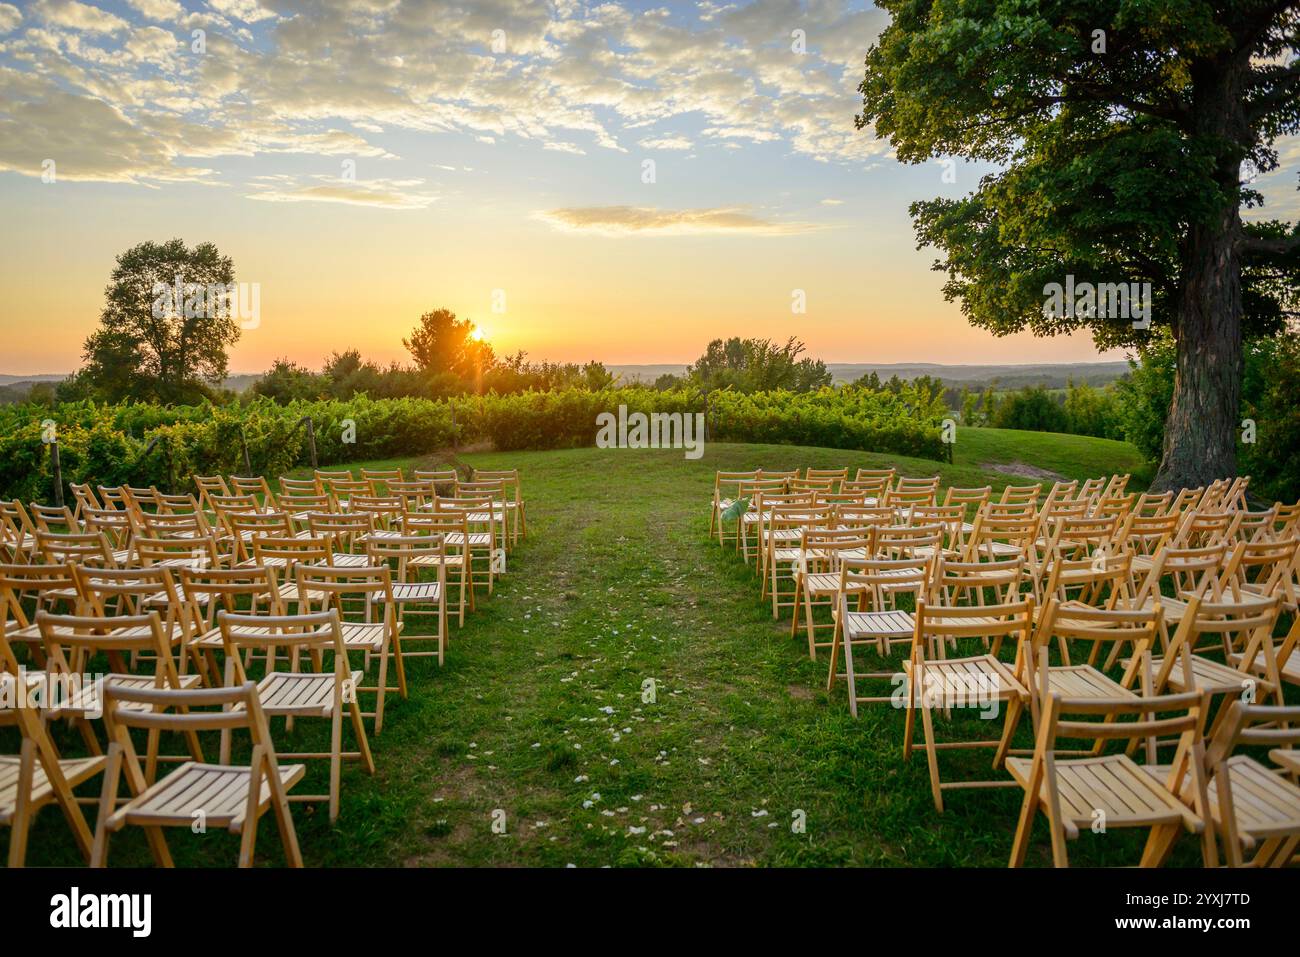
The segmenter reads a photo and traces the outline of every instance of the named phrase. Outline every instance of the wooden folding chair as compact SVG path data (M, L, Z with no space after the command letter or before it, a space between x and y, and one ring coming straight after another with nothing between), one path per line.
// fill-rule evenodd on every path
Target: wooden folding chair
M526 510L522 492L520 474L517 468L493 470L475 469L473 474L476 481L493 482L500 482L505 492L503 503L510 520L510 533L512 543L526 538Z
M335 607L339 612L344 643L349 651L363 651L367 667L371 658L379 659L377 684L355 689L377 695L374 712L363 712L364 716L373 718L375 736L381 733L387 693L395 690L403 700L408 697L402 642L403 624L398 620L392 588L392 573L388 567L346 568L300 564L294 569L299 595L299 607L303 612L322 611ZM345 598L355 598L365 608L365 620L360 622L347 621L343 613ZM387 685L390 656L395 669L397 685ZM370 611L375 608L381 609L382 620L374 622Z
M21 502L15 499L11 501L0 500L0 554L10 563L17 564L36 560L39 556L35 538L36 529Z
M1154 693L1193 691L1214 696L1240 696L1255 702L1273 698L1281 702L1281 679L1276 660L1272 632L1280 610L1279 599L1276 595L1266 604L1208 600L1194 594L1188 601L1176 631L1163 656L1152 659ZM1223 663L1196 653L1198 643L1207 636L1217 642L1231 663ZM1188 684L1183 671L1175 667L1179 653L1189 654L1193 683ZM1215 720L1215 728L1227 713L1221 709Z
M1300 790L1294 779L1300 772L1300 751L1293 747L1300 743L1300 707L1251 705L1236 699L1229 703L1207 748L1206 763L1210 777L1208 789L1209 813L1223 842L1228 866L1282 867L1292 862L1300 839ZM1235 753L1241 746L1257 749L1269 748L1268 757L1279 767L1275 770L1249 754ZM1290 773L1291 781L1276 772Z
M280 752L280 758L329 760L329 792L325 795L295 795L288 800L302 802L328 802L330 823L338 818L342 760L360 760L370 775L376 773L356 693L365 672L352 669L336 608L324 612L286 616L235 615L221 610L216 617L224 645L226 665L225 686L240 687L249 681L243 661L243 654L262 651L268 663L265 675L255 683L265 717L284 717L290 729L298 718L317 718L330 721L331 729L329 752ZM298 666L304 651L314 660L323 658L323 652L333 653L332 671L299 671ZM358 750L346 752L342 750L343 712L347 711ZM230 735L222 731L220 763L229 764ZM280 648L288 652L289 671L275 670Z
M888 680L896 683L897 670L889 672L863 672L855 667L854 648L872 645L881 658L890 656L894 645L911 642L915 628L915 617L897 607L896 598L902 594L910 594L918 602L930 586L935 558L892 559L872 558L860 559L844 558L840 566L840 582L835 601L827 690L833 691L836 681L842 679L847 683L850 712L856 718L859 703L873 703L893 700L892 696L860 696L857 690L858 680L873 681ZM844 671L838 671L840 648L844 651Z
M80 522L74 515L72 509L66 506L48 506L35 502L30 502L28 508L28 513L36 529L45 532L80 532L84 530Z
M491 495L477 496L446 498L440 496L435 499L435 514L448 514L463 517L469 529L468 552L470 588L485 586L489 595L493 593L497 575L503 573L505 566L505 552L500 543L497 519L493 512L495 501Z
M117 687L105 687L105 716L110 742L91 859L92 867L106 867L110 836L126 826L143 826L154 861L160 866L174 866L162 828L223 827L241 837L239 867L252 867L258 820L270 810L275 816L289 867L302 867L302 860L288 802L288 791L305 776L303 764L280 765L255 685L249 682L237 688L183 690ZM130 730L147 730L149 743L145 761L151 761L160 731L177 731L191 735L204 731L233 731L247 728L252 746L249 766L186 762L158 782L144 774ZM119 805L118 789L124 771L130 797ZM220 706L220 711L198 710Z
M1003 768L1019 716L1030 703L1027 672L1030 659L1034 601L1031 596L1020 602L995 606L950 608L933 606L920 599L917 604L911 654L904 664L907 706L903 758L910 758L915 745L915 715L920 710L933 800L937 811L943 812L943 790L958 788L980 788L1014 786L1013 780L942 782L937 754L942 750L994 747L993 769ZM1005 706L1003 730L999 740L936 741L933 712L974 707L986 712L990 706L999 711ZM953 642L975 636L996 644L1011 638L1017 650L1013 665L996 658L996 652L956 658L936 658L933 651L946 649Z
M6 624L8 641L25 644L30 655L38 667L43 667L45 659L39 630L22 605L26 601L35 610L58 611L61 606L74 614L83 611L83 600L74 577L72 564L0 564L0 621Z
M815 660L817 647L828 647L829 642L817 642L816 634L819 629L834 628L834 624L819 624L815 621L814 608L825 606L833 611L840 584L840 569L844 558L867 558L872 552L870 531L865 534L857 528L806 528L800 541L800 554L795 570L794 612L792 617L791 638L796 636L800 625L801 611L804 620L810 658Z
M467 603L470 611L475 609L474 589L470 587L469 574L472 548L491 549L492 537L489 532L472 532L465 512L405 512L400 525L400 535L437 535L443 539L444 551L441 565L454 572L458 589L458 625L463 627ZM452 583L448 575L448 585Z
M1068 867L1067 840L1074 840L1086 829L1108 834L1111 828L1150 828L1139 866L1159 867L1167 858L1179 833L1205 834L1204 818L1177 797L1178 786L1186 774L1194 780L1195 806L1204 809L1207 803L1200 734L1208 701L1196 693L1148 697L1067 697L1053 690L1047 696L1032 758L1012 757L1006 761L1009 772L1025 792L1010 858L1012 868L1024 865L1035 817L1040 810L1047 816L1055 867ZM1178 753L1163 782L1124 753L1096 754L1084 758L1060 759L1060 740L1093 742L1098 752L1111 740L1132 740L1161 734L1178 734ZM1201 841L1206 865L1215 866L1213 839Z
M52 615L43 611L36 614L36 623L41 633L47 660L46 672L65 693L61 700L48 703L44 713L48 718L68 720L78 731L90 752L99 755L100 747L90 722L104 715L105 695L111 687L184 689L196 687L200 681L199 675L182 675L177 671L170 644L157 611L136 615L119 615L107 620L101 617ZM128 657L145 652L155 664L153 674L134 674L127 663ZM158 761L184 760L177 755L158 755L155 744L147 768L149 781L153 779ZM106 675L93 675L88 668L91 660L103 654L111 671ZM185 740L191 757L202 761L202 753L197 736L187 735Z
M763 581L760 598L771 596L773 619L779 618L781 609L793 607L796 571L802 552L801 539L805 530L830 528L837 518L834 508L802 505L777 505L768 510L766 519L760 530L760 544L764 552L761 564ZM790 587L784 590L780 588L781 581L789 581Z
M36 542L39 554L46 564L79 564L110 568L121 567L130 563L130 551L114 550L107 536L99 531L81 533L36 533Z
M374 496L393 495L390 487L393 482L404 482L404 476L401 469L371 469L362 467L360 471L361 478L370 484L370 494Z
M436 642L436 651L403 651L405 655L413 657L436 655L440 666L444 663L447 637L446 548L443 536L434 534L411 534L371 539L367 545L367 554L372 566L395 564L396 579L391 586L391 592L375 592L372 599L379 604L389 600L396 604L398 622L404 625L410 615L434 618L434 635L404 633L406 643L431 640ZM433 580L420 580L420 573L425 570L432 572Z
M63 760L50 738L39 707L32 699L36 687L44 677L25 673L13 674L0 669L0 724L17 724L21 738L19 755L0 755L0 825L9 825L11 832L7 863L10 868L24 867L30 826L36 814L46 805L56 802L67 821L82 855L88 862L91 856L92 836L73 790L104 770L108 759L101 755Z

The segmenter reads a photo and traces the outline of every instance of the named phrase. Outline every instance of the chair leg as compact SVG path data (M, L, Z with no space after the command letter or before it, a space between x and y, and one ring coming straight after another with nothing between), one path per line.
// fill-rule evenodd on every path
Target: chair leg
M920 705L924 732L926 741L926 750L932 794L936 810L941 813L944 809L933 723L933 716L929 707L923 701Z
M35 742L25 737L21 743L19 771L17 786L16 803L11 822L11 835L7 866L14 869L24 866L28 835L32 814L30 799L32 788L36 758Z
M1173 845L1182 828L1182 824L1168 824L1156 826L1152 828L1140 862L1140 867L1159 867L1166 861L1172 851Z
M339 796L341 780L341 755L342 717L341 704L334 709L331 721L331 740L329 798L329 818L331 825L337 820L339 809Z

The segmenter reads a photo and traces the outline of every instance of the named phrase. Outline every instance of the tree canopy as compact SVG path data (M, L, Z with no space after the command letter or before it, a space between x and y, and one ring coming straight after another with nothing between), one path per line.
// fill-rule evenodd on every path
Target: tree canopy
M109 283L98 329L84 343L85 367L78 373L75 388L110 401L130 399L188 404L209 396L227 374L227 348L239 338L238 303L233 262L209 242L188 248L180 238L163 243L142 242L118 256Z
M900 160L913 163L954 156L998 164L968 195L911 204L919 244L942 251L934 267L949 275L944 289L972 323L1000 335L1028 329L1039 336L1089 329L1100 347L1141 346L1161 327L1169 329L1178 347L1178 379L1169 415L1159 485L1191 485L1234 472L1243 337L1282 332L1300 297L1300 234L1295 223L1240 216L1264 201L1250 179L1278 167L1277 138L1300 131L1300 67L1295 58L1300 21L1295 3L1246 0L1229 4L1175 0L1158 5L1107 0L878 0L893 19L867 54L860 125L890 139ZM1079 302L1082 309L1045 309L1048 287L1066 282L1149 293L1149 322L1114 298Z

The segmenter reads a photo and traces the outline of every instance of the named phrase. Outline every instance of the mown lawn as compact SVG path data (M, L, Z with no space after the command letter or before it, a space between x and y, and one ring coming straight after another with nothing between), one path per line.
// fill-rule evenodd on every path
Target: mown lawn
M896 464L908 475L934 474L936 463L824 449L710 444L702 460L688 462L680 452L582 449L543 453L466 453L460 460L482 467L521 467L529 510L529 539L511 556L509 575L452 639L445 668L422 659L410 667L411 698L392 701L382 736L372 740L379 772L372 779L355 766L344 771L341 818L331 828L321 805L294 806L304 856L311 865L853 865L1004 866L1019 804L1018 789L950 792L943 816L932 809L923 753L902 761L903 713L882 705L851 719L841 686L828 696L824 662L810 663L803 643L789 638L789 621L774 622L749 568L707 538L707 508L715 469ZM967 430L960 434L955 465L938 468L945 484L1006 484L1012 477L979 468L984 463L1023 461L1079 478L1137 466L1130 446L1073 437ZM1076 864L1136 863L1143 838L1131 831L1085 836L1070 848ZM169 840L179 864L231 864L237 852L231 835L176 832ZM32 863L77 863L75 847L56 810L45 810L32 837ZM986 777L988 754L944 754L946 778ZM131 832L113 842L113 865L148 863L143 836ZM302 721L293 733L276 735L283 749L323 745L326 731ZM258 843L261 863L281 863L278 839L268 818ZM1198 845L1185 837L1175 851L1175 863L1199 863ZM1000 729L967 717L960 724L982 738ZM1031 863L1048 861L1045 830L1040 827ZM320 793L326 777L320 764L301 788ZM2 733L0 751L14 752L13 741ZM655 700L642 700L651 679Z

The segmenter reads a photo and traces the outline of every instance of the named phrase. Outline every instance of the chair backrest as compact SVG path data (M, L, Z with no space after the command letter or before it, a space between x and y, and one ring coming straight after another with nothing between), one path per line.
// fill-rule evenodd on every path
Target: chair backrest
M392 592L393 572L386 566L352 567L319 566L300 564L293 569L299 595L299 607L306 610L315 607L323 610L333 607L338 608L345 597L363 596L369 601L381 599L386 613L391 619L395 608Z
M334 607L323 611L293 615L250 615L219 611L215 617L221 634L226 662L225 682L227 686L243 686L248 680L244 662L245 654L250 651L277 652L281 649L289 648L288 665L290 671L297 670L301 652L330 651L334 653L335 705L339 706L351 680L351 669L341 627L339 613ZM274 671L280 655L270 653L268 671Z
M873 543L876 554L888 558L902 558L925 557L941 550L944 539L944 526L938 523L921 525L885 525L873 527Z
M419 481L432 483L437 491L452 491L460 477L456 469L449 468L447 469L416 469L412 471L412 478Z
M845 556L840 560L840 581L837 600L839 612L885 610L892 606L892 599L901 594L911 594L919 600L930 587L936 560L932 557L882 558L878 557L860 558Z
M380 496L353 494L349 501L349 511L355 513L368 513L374 516L376 525L388 526L395 520L399 520L404 511L402 498L395 496Z
M12 563L0 565L0 620L12 620L18 628L27 627L29 621L22 606L22 600L26 597L34 598L37 608L47 605L56 593L75 600L79 594L71 563L50 564Z
M897 470L893 467L882 469L871 469L859 467L856 471L854 478L855 481L871 480L878 480L883 478L887 484L892 483Z
M72 570L80 594L93 615L112 620L113 613L143 614L144 610L143 599L150 599L156 604L161 599L165 613L164 617L169 624L181 615L182 605L172 569L167 566L156 565L151 567L119 569L74 566Z
M220 557L215 538L210 535L187 535L167 538L137 537L132 543L137 564L144 569L153 566L171 566L175 567L190 566L215 565L220 563Z
M77 514L83 507L102 508L102 504L97 497L93 488L89 483L75 483L69 483L70 489L75 499Z
M182 568L179 572L181 594L190 604L196 621L201 607L207 607L209 625L218 607L233 612L239 610L241 603L265 607L267 615L283 614L283 605L277 586L275 574L271 569L263 566L242 566L234 568Z
M848 467L838 468L827 468L821 469L809 467L805 471L805 479L811 481L820 481L829 480L835 483L840 483L847 479L848 475Z
M212 535L212 528L204 513L199 509L191 496L183 496L191 502L195 504L195 508L177 509L167 507L156 513L145 512L138 517L139 527L142 534L157 538L169 538L203 536Z
M282 494L319 496L326 494L322 482L314 477L310 479L297 479L282 476L277 479Z
M1037 500L1042 489L1042 483L1021 486L1007 485L1003 490L998 501L1002 504L1030 504L1037 505Z
M1163 582L1167 579L1176 597L1215 591L1228 557L1226 541L1215 544L1196 548L1165 546L1156 553L1149 571L1139 588L1136 600L1141 601L1159 594Z
M1021 600L997 605L953 606L934 605L922 598L917 601L915 616L916 625L911 650L911 657L915 674L949 642L975 638L991 641L994 656L1004 640L1015 641L1015 662L1011 673L1015 679L1025 682L1030 661L1035 602L1031 595Z
M1108 553L1103 551L1081 559L1057 557L1049 560L1042 596L1052 596L1062 601L1075 600L1094 607L1107 609L1132 606L1134 597L1132 583L1132 556L1126 553Z
M977 561L960 560L941 554L936 565L930 599L932 604L955 607L962 605L984 605L986 590L992 592L992 604L999 605L1011 604L1018 600L1020 586L1023 579L1026 559L1023 555Z
M1116 534L1115 539L1116 547L1125 549L1137 555L1152 556L1156 554L1172 540L1179 526L1179 516L1172 514L1161 514L1147 515L1136 507L1128 516Z
M83 530L80 524L74 516L72 510L66 506L49 506L34 502L30 502L28 508L28 513L34 525L38 530L48 532L79 532Z
M890 491L891 476L881 476L873 478L869 477L843 481L840 485L841 492L859 494L872 499L878 504L882 504Z
M362 546L367 536L375 531L374 514L365 511L354 513L340 513L336 512L308 513L307 517L308 527L311 537L325 536L333 540L332 551L342 553L351 552L358 546Z
M1169 512L1173 503L1174 496L1171 490L1159 493L1151 492L1139 493L1133 508L1135 513L1145 516L1156 516L1163 515Z
M1276 504L1267 509L1255 511L1242 508L1237 511L1238 519L1234 533L1236 540L1248 542L1266 541L1273 540L1275 533L1274 527L1278 508Z
M822 493L829 493L833 490L834 484L833 479L803 479L798 478L789 480L788 487L790 491L810 491Z
M103 532L70 533L66 534L36 532L37 548L48 564L87 564L102 567L118 567L109 540Z
M47 669L61 674L84 674L86 662L97 653L105 654L113 673L129 674L126 653L150 652L154 658L154 682L157 687L180 688L180 681L161 618L155 611L137 615L121 615L107 619L96 616L55 615L42 610L35 617L47 658Z
M378 469L360 468L361 478L370 484L371 494L377 496L383 494L392 495L391 482L404 482L404 476L401 469Z
M1006 545L1020 549L1023 554L1027 554L1034 541L1039 526L1036 518L996 518L982 512L976 516L967 544L966 561L976 561L983 557L1006 557L992 554L991 548L994 543Z
M372 566L387 565L390 561L395 563L398 578L404 580L408 577L408 566L415 562L421 565L436 565L438 582L445 582L445 561L447 552L444 536L439 534L405 534L372 538L367 543L367 556Z
M1200 509L1187 515L1175 538L1176 543L1183 547L1198 547L1233 541L1240 517L1238 513L1225 511L1210 511Z
M884 526L896 524L899 516L897 512L893 507L877 505L873 506L839 505L836 509L838 523L844 526L861 530L876 526Z
M335 502L326 494L281 493L276 499L275 503L278 509L296 515L312 512L328 512L333 510Z
M1048 597L1042 609L1033 639L1039 671L1034 678L1041 699L1046 696L1050 687L1044 667L1052 638L1057 639L1061 664L1068 666L1073 662L1072 647L1077 641L1091 645L1082 660L1095 668L1103 649L1127 646L1131 655L1124 679L1121 683L1130 688L1143 667L1147 667L1163 622L1163 608L1158 603L1147 609L1108 609L1074 606L1063 608L1061 600L1053 595ZM1191 680L1190 664L1184 660L1185 678Z
M1300 539L1291 538L1278 541L1272 540L1242 541L1232 549L1220 579L1220 593L1234 601L1240 600L1247 590L1270 596L1281 589L1292 602L1295 596L1290 593L1294 570L1300 557Z
M230 489L223 475L214 475L208 476L194 475L193 480L198 491L201 502L210 507L209 497L213 495L230 496Z
M972 515L988 502L992 491L991 486L962 488L950 486L946 491L942 504L947 505L961 505L966 515Z
M370 497L372 489L368 480L350 478L331 478L326 481L326 485L328 493L335 503L336 508L340 508L353 499L359 497Z
M231 475L229 483L234 494L249 495L259 499L268 506L274 503L274 497L266 478L262 476L243 476Z

